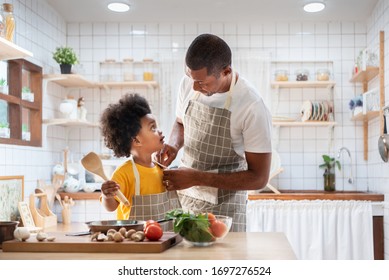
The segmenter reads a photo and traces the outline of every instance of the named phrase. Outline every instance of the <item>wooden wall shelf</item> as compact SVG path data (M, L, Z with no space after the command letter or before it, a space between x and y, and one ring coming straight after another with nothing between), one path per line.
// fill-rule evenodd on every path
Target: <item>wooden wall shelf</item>
M61 86L68 88L90 88L97 87L97 84L84 78L83 76L76 74L51 74L47 75L44 75L43 78L53 82Z
M379 67L367 67L365 71L361 71L353 76L350 81L352 83L363 83L368 82L377 76L378 76L379 72Z
M380 111L377 112L371 111L366 114L359 114L351 118L351 120L356 121L363 121L364 152L364 160L367 161L368 159L368 131L369 121L378 117L380 117L380 131L383 131L383 114L382 109L385 103L385 91L384 74L385 70L384 57L384 49L385 51L384 43L385 39L384 35L384 31L380 31L380 39L379 43L380 55L380 67L367 67L365 71L361 71L352 77L350 81L352 83L362 83L363 87L362 94L368 93L369 82L376 77L379 76L380 90Z
M0 60L4 60L17 59L27 57L32 57L33 55L31 52L26 50L7 40L1 37L0 38L0 51L1 49L0 56Z
M336 83L335 81L288 81L280 82L272 81L271 84L272 88L330 88L330 89L334 87Z
M91 193L83 192L69 193L63 192L59 192L59 196L60 194L62 201L66 195L67 196L72 199L75 200L98 200L101 194L101 192L100 191L96 191Z
M294 127L332 127L336 125L336 122L315 121L308 121L304 122L298 121L288 122L278 121L274 121L272 122L273 126Z
M98 83L98 86L101 88L134 88L145 87L156 88L158 87L158 83L155 81L130 81L128 82L104 82Z
M45 124L49 126L51 125L55 125L67 127L99 127L99 124L86 121L75 120L71 119L44 119L43 122L43 124Z
M370 111L365 114L361 113L356 115L351 118L351 120L356 121L369 121L378 117L379 117L379 111Z

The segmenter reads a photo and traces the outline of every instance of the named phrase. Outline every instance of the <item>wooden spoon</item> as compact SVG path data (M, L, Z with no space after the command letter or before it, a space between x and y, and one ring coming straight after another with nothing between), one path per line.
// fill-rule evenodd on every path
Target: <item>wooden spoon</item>
M109 180L105 174L104 171L100 157L95 153L94 152L90 152L80 160L85 169L92 173L97 175L101 177L103 180L107 181ZM119 189L116 194L116 195L123 204L127 206L131 206L128 200Z
M59 203L59 204L63 210L64 207L62 203L62 201L60 195L57 193L55 196L57 199Z

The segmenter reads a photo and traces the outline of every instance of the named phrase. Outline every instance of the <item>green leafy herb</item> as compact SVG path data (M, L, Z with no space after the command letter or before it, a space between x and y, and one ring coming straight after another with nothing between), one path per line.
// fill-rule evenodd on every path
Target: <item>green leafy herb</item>
M209 242L215 240L209 229L210 224L208 218L207 214L194 214L187 212L185 212L181 209L176 209L166 213L166 218L170 219L174 219L173 229L175 233L178 233L185 238L190 241L195 242Z

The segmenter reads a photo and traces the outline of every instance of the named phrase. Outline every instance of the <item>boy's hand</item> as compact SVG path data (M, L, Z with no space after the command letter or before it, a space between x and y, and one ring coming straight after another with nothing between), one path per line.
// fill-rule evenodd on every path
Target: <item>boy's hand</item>
M112 181L107 181L103 183L101 187L101 192L104 198L113 198L116 194L116 193L120 188L120 187L116 182Z

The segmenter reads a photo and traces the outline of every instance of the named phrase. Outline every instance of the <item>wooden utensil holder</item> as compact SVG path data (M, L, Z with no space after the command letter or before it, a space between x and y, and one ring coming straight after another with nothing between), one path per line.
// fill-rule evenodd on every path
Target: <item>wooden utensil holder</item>
M34 220L36 226L39 227L45 228L49 227L54 226L57 224L57 217L50 209L48 205L47 197L47 193L39 193L35 194L31 194L30 197L30 210ZM40 199L40 207L38 208L36 207L35 200L36 198Z
M71 208L67 207L66 207L62 209L62 223L65 224L70 224L71 222Z

